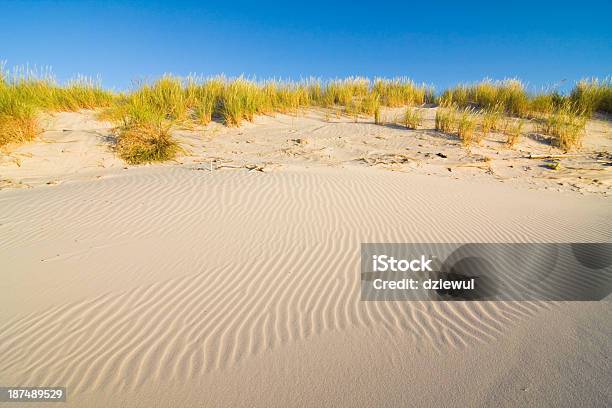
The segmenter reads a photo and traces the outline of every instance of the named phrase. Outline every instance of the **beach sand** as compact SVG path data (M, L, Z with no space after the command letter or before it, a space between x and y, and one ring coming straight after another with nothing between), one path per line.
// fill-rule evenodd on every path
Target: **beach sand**
M565 159L557 172L545 168L546 159L527 159L527 154L559 154L558 150L528 137L515 149L505 149L495 134L469 153L454 140L429 130L410 131L392 124L382 126L310 112L301 116L258 117L255 123L232 129L215 124L205 129L182 129L175 132L186 152L175 163L128 167L112 153L112 128L87 111L52 116L39 141L10 150L0 160L0 257L0 385L67 386L69 407L273 406L544 406L606 406L612 399L608 382L612 374L612 309L609 299L597 302L361 302L359 291L359 254L361 242L612 242L609 153L612 138L605 121L592 121L581 155Z

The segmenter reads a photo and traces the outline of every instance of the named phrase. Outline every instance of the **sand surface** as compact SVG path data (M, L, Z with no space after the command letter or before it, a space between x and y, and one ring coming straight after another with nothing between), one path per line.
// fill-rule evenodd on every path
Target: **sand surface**
M54 116L40 141L13 150L0 160L0 179L6 180L0 196L0 385L67 386L70 407L268 406L544 406L606 406L612 399L608 382L612 375L612 309L609 298L600 302L360 302L359 297L359 243L363 242L612 242L612 208L609 197L609 171L598 151L609 151L610 135L602 122L594 122L582 156L567 160L564 169L551 173L523 153L559 152L531 138L514 150L495 149L495 137L468 154L454 142L420 131L412 132L391 125L382 127L341 118L329 123L317 112L301 117L262 118L237 130L217 127L176 131L187 153L175 163L127 168L111 151L112 126L96 121L92 111ZM461 165L484 162L474 155L492 156L496 150L502 156L486 162L493 170Z

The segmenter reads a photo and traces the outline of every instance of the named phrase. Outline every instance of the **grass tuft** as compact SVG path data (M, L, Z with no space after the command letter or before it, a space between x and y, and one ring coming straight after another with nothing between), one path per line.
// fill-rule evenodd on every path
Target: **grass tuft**
M523 121L519 119L512 120L507 120L504 125L504 133L506 136L506 145L511 148L515 146L520 140L523 125Z
M471 146L474 140L475 129L476 127L476 116L472 109L464 109L460 114L459 118L457 122L457 133L464 146L468 147Z
M131 164L138 164L154 162L159 162L173 159L178 151L178 146L170 134L170 128L161 124L144 123L121 129L116 147L118 155L124 160Z
M596 111L608 113L612 113L612 79L610 78L601 81L594 79L581 81L575 86L570 95L570 100L574 103L574 108L588 116L590 116Z
M569 107L565 107L556 111L544 119L539 129L541 133L551 136L553 139L553 144L561 149L570 150L578 148L582 145L582 140L585 134L586 118L584 115Z
M421 109L413 109L408 107L405 112L403 118L403 122L405 126L409 129L416 129L421 125L423 120L422 113Z
M448 108L438 108L436 112L435 121L435 129L441 132L446 133L452 133L456 126L456 109L452 106Z

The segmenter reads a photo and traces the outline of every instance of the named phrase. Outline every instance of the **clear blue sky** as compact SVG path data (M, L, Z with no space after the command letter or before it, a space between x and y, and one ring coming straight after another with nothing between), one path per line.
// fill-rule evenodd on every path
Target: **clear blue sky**
M452 84L489 78L519 77L533 87L550 85L565 79L570 83L584 77L603 77L612 75L612 2L522 2L404 1L394 4L375 0L368 3L320 1L293 2L221 1L211 2L57 2L0 2L0 60L5 60L8 67L25 64L51 66L58 79L65 80L77 74L100 76L105 87L123 89L136 79L152 79L164 73L183 75L194 73L208 75L222 73L230 76L244 74L261 78L276 77L297 79L310 76L326 78L351 75L378 76L408 76L417 81L433 84L439 90Z

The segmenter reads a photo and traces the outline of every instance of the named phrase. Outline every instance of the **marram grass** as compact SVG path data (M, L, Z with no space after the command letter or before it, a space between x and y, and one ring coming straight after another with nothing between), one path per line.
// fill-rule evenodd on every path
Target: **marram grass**
M469 109L465 109L459 114L459 118L457 120L457 134L459 138L464 146L469 147L473 144L475 138L476 120L476 116L473 110Z
M403 124L409 129L416 129L422 125L423 119L422 111L417 108L412 108L408 107L404 113L403 118Z
M465 144L477 143L491 131L499 130L500 123L505 116L540 118L542 132L550 135L557 146L566 149L578 147L583 137L586 118L596 112L612 112L612 83L610 79L580 81L567 96L556 92L529 93L520 81L513 79L498 81L486 80L478 83L453 87L436 96L432 87L417 84L406 78L393 79L353 77L325 81L313 78L295 82L277 80L257 81L242 77L235 78L215 77L204 79L192 77L185 79L167 75L152 83L144 83L127 93L117 94L103 90L97 82L81 77L61 87L46 71L38 75L25 68L10 73L2 69L0 76L0 146L13 142L25 142L33 139L40 130L37 121L38 113L104 108L100 116L116 124L119 133L117 150L123 158L132 163L165 160L174 156L178 148L169 130L176 124L193 124L206 125L215 120L230 126L239 126L246 121L253 121L256 115L267 115L277 113L298 114L303 108L312 107L332 108L338 114L342 112L351 117L374 116L374 123L382 124L381 107L407 107L402 122L411 129L420 126L420 111L414 107L439 102L434 128L445 133L457 132ZM476 133L476 118L480 118L480 132Z
M77 111L81 109L94 109L100 107L111 106L114 102L114 95L102 89L97 82L81 76L64 86L60 86L51 75L45 72L41 74L28 69L16 70L12 73L1 68L0 73L0 147L9 143L19 143L32 140L39 131L37 116L39 112Z
M564 150L572 150L578 148L582 145L582 140L585 134L586 120L585 116L570 107L566 107L559 110L544 118L539 128L539 132L552 137L552 144Z
M435 130L446 133L452 133L456 127L456 109L452 106L448 108L441 107L436 110L435 123Z
M153 162L163 162L174 158L178 150L178 145L171 135L169 126L162 124L145 123L131 126L121 129L119 133L116 149L119 156L128 163L133 164L137 164Z

